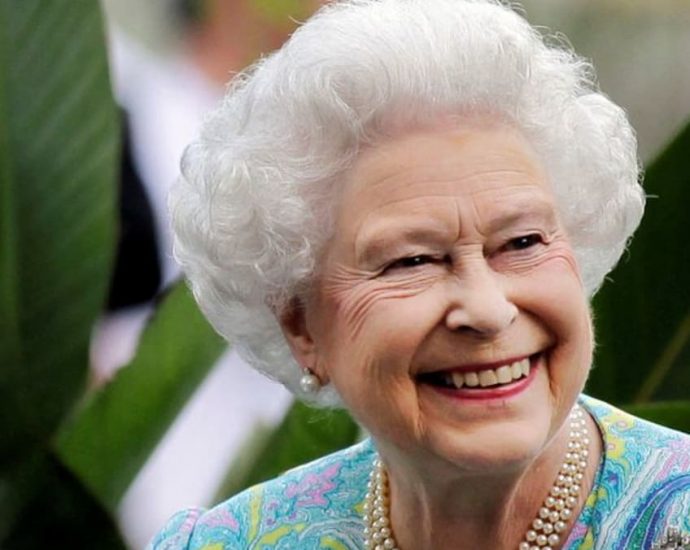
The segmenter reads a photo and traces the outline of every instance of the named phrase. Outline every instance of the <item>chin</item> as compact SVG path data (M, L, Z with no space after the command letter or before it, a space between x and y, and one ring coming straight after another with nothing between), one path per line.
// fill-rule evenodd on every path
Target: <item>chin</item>
M499 424L489 427L484 427L481 434L468 435L463 433L458 435L446 434L435 435L427 444L427 448L444 462L465 473L473 472L479 475L485 473L494 475L500 471L510 472L523 469L537 459L551 441L550 427L545 421L530 423L520 422Z

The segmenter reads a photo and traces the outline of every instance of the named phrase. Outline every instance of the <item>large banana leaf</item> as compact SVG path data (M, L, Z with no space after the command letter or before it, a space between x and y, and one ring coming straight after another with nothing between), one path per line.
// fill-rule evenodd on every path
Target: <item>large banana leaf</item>
M185 285L179 284L164 300L142 336L136 356L130 364L119 371L114 380L99 392L92 396L60 433L57 442L58 455L109 510L114 510L122 495L191 394L223 351L225 343L210 327L201 314Z
M117 117L110 95L102 25L98 3L93 0L0 0L0 366L0 423L4 435L0 440L0 472L48 439L83 388L88 363L87 356L90 328L102 305L112 256L115 169L117 157Z
M598 397L618 403L645 402L652 400L690 400L690 248L688 244L690 213L690 126L687 126L648 169L645 178L645 188L649 197L645 216L629 250L594 301L598 343L594 367L587 390Z
M47 450L47 442L83 388L88 368L87 353L91 326L101 307L108 279L114 235L114 181L117 158L117 118L110 94L99 5L93 0L0 0L0 427L0 548L36 548L44 546L122 548L113 522L78 480L63 468Z
M124 550L124 544L111 517L94 499L81 483L53 456L41 451L24 459L13 472L13 483L8 487L3 487L4 492L0 509L0 548L15 550L33 550L41 548L94 548L106 550ZM17 505L18 500L22 502L21 510Z

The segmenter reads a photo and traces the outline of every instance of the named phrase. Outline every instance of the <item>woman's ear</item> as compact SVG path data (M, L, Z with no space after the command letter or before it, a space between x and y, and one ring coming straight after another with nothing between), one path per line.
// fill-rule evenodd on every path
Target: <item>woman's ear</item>
M325 373L321 372L318 366L318 358L317 347L312 334L308 328L306 306L302 298L294 297L282 310L278 315L278 319L283 333L292 352L299 365L304 369L312 372L318 376L322 383L327 383L324 379Z

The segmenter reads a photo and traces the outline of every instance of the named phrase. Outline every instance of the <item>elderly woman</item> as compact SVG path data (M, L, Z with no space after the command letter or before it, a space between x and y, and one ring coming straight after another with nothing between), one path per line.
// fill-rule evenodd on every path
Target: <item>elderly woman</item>
M643 213L644 195L639 184L634 135L622 110L595 89L590 65L561 45L550 46L518 14L491 0L352 0L331 3L299 29L285 46L234 83L224 103L185 155L182 179L172 197L178 254L200 306L213 324L258 369L286 385L301 398L322 405L346 407L372 438L239 494L208 512L188 511L176 515L153 543L153 548L407 549L647 549L669 529L690 529L690 437L644 422L581 394L592 362L593 336L589 300L618 259Z

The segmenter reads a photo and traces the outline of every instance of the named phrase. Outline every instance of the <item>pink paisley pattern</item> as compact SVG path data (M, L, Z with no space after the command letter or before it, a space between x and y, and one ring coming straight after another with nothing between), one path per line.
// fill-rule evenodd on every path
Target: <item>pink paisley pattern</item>
M295 483L288 484L284 494L288 498L296 498L296 506L325 506L329 503L325 496L328 492L332 491L335 487L334 479L341 469L341 465L336 463L322 471L318 473L308 473L301 479Z
M233 532L239 532L239 523L236 517L227 509L220 509L214 514L209 514L201 518L199 521L209 528L216 528L216 527L228 529Z

